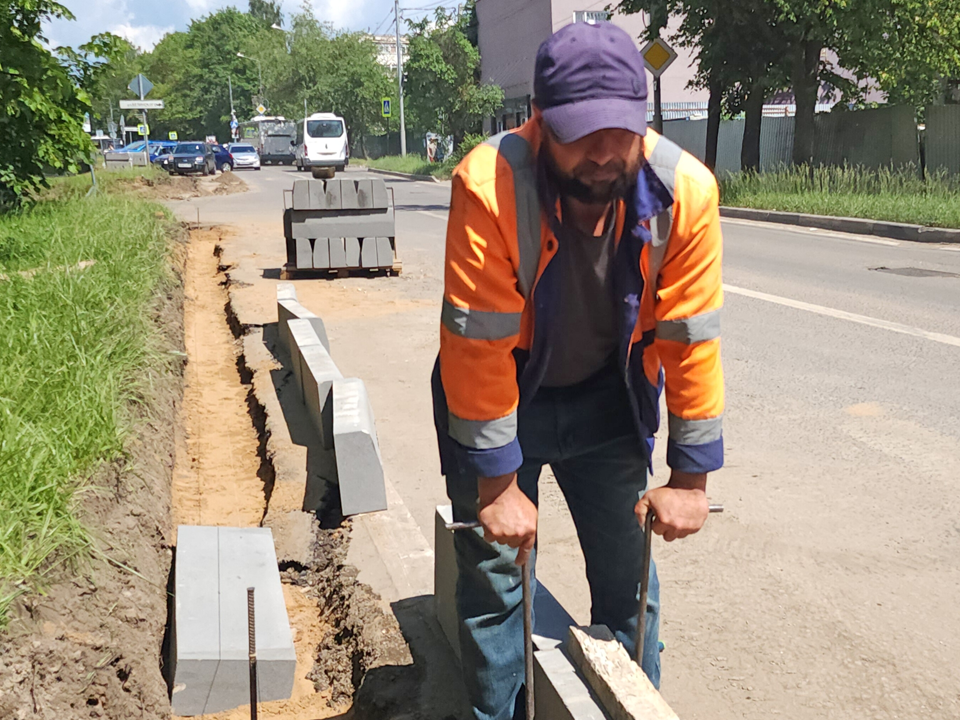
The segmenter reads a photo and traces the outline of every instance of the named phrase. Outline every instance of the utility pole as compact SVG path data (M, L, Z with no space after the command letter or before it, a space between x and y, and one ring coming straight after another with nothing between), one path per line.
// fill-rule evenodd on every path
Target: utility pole
M232 90L232 80L230 76L228 76L228 86L231 115L231 139L236 142L237 136L236 129L233 125L236 120Z
M400 27L399 0L394 0L395 4L395 22L396 28L397 62L398 87L400 118L400 133L401 155L405 157L407 153L406 148L405 125L403 89L403 70L402 49Z
M147 111L142 109L142 114L144 129L145 149L146 167L150 167L149 134L149 128L147 118ZM139 96L141 101L145 99L145 94L143 84L143 76L138 74L137 83L139 92Z
M666 3L664 0L660 0L650 8L650 24L655 30L654 37L659 38L661 30L667 25L668 15ZM661 79L658 73L654 78L654 128L656 132L662 134L663 130L662 97L661 92Z

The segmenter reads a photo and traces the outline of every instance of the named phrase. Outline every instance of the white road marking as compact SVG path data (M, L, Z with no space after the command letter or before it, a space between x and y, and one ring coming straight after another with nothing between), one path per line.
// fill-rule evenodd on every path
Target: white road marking
M846 240L886 246L900 247L904 244L899 241L868 236L851 233L845 233L823 229L777 223L772 223L733 218L721 217L722 224L738 224L758 228L774 229L781 232L804 232L822 237L841 240Z
M929 331L899 323L879 319L800 301L783 297L724 284L725 292L765 301L833 318L840 319L928 340L960 348L960 337Z

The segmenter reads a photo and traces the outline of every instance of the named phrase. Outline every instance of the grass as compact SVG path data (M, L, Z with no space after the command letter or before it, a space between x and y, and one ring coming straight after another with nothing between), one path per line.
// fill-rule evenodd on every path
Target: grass
M141 166L112 170L97 169L96 176L99 193L118 193L136 183L139 178L143 177L154 183L170 182L170 176L164 171L152 165L148 167ZM53 200L84 197L91 187L91 179L89 174L48 178L50 188L43 193L42 197L47 200Z
M960 228L960 177L950 177L944 173L930 175L924 180L920 179L915 169L907 168L900 170L882 169L874 171L848 167L788 168L761 174L743 173L720 178L721 204L730 206L834 216L854 217L940 227Z
M405 157L399 156L386 156L376 159L358 160L358 162L372 168L418 175L431 175L440 179L449 179L456 164L452 159L437 163L428 163L424 157L412 154Z
M42 575L54 564L87 551L90 537L78 518L78 500L86 479L98 463L120 457L132 422L131 405L144 401L147 391L144 369L150 364L166 362L159 349L159 331L150 313L157 291L172 280L167 257L172 224L168 213L159 205L109 192L112 183L122 181L119 172L115 180L105 181L98 196L85 198L90 176L58 180L46 198L27 210L0 216L0 288L0 579L0 625L12 600L21 592L42 587ZM66 269L86 259L97 263L81 271Z

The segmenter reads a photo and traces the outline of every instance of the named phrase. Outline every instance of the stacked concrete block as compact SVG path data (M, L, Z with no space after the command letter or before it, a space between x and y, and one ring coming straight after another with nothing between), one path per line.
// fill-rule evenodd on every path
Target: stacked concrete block
M329 351L329 341L322 319L299 303L294 286L290 283L278 283L277 290L278 336L280 348L287 358L294 358L290 332L288 324L290 320L303 319L308 320L320 343Z
M360 255L361 257L360 242L361 242L359 238L344 237L346 258L346 268L360 268Z
M284 229L287 246L287 264L292 269L332 270L360 268L379 269L393 268L395 263L395 215L382 178L357 180L296 180L292 192L292 206L284 212Z
M173 677L172 707L175 715L190 716L226 711L249 702L247 588L255 587L255 630L259 675L260 699L265 702L290 698L292 691L296 665L296 656L283 596L272 534L268 528L230 528L179 526L174 582L175 600L170 660Z
M386 510L387 506L383 469L372 409L364 384L359 378L333 380L333 438L342 511L345 516L361 513Z

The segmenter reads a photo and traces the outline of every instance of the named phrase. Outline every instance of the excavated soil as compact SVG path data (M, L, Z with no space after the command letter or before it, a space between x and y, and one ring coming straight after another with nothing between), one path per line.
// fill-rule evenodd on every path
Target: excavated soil
M216 177L168 175L154 179L141 176L128 180L128 187L130 191L146 198L165 200L177 200L214 195L224 195L247 191L247 184L233 172L219 173Z
M152 396L130 411L139 413L137 430L125 458L99 467L79 508L86 525L97 530L94 559L52 572L47 594L22 597L12 608L10 626L0 639L0 720L97 718L167 720L171 717L168 686L163 675L164 638L168 611L168 592L176 523L257 526L264 516L273 475L258 401L238 341L245 331L230 308L227 269L219 265L219 230L196 230L176 252L177 281L156 303L156 318L165 335L171 364L151 376ZM314 547L309 563L280 567L297 658L296 681L290 700L260 704L260 717L290 720L419 720L425 716L416 708L420 675L394 617L383 612L378 599L345 562L350 526L331 507L326 518L314 522ZM247 707L205 718L233 720L250 717Z
M243 526L258 526L265 515L275 474L267 450L262 407L252 391L252 370L246 365L241 340L246 330L239 322L229 302L229 268L220 264L221 244L230 240L228 231L219 227L192 230L186 270L184 314L185 342L188 359L174 479L172 513L176 523ZM260 717L290 720L320 720L324 718L414 718L403 710L410 701L410 683L396 685L399 695L379 691L375 701L366 701L364 692L354 708L354 697L368 671L386 666L409 667L413 661L394 617L383 612L376 596L356 581L356 570L345 564L349 528L339 516L337 508L330 508L323 523L315 519L313 554L308 564L281 568L287 609L297 655L296 680L291 699L259 704ZM249 717L249 707L203 717L213 720L241 720Z
M174 468L172 511L174 528L180 525L258 526L262 520L266 505L264 482L259 476L258 438L248 412L247 401L248 389L239 380L237 364L240 349L226 321L225 308L228 301L217 254L221 234L216 229L191 231L187 258L184 307L185 344L188 360L185 372L181 432L177 444L177 461Z
M166 590L170 566L170 483L174 457L174 427L181 396L182 342L182 287L178 280L156 299L154 314L172 360L168 366L150 373L151 395L129 410L136 415L136 434L128 444L126 458L101 465L84 491L78 512L87 526L95 529L95 557L77 565L63 565L52 572L47 594L24 596L13 606L10 626L0 639L0 719L142 718L169 718L169 703L159 661L167 611ZM184 257L181 246L175 254L178 269Z

